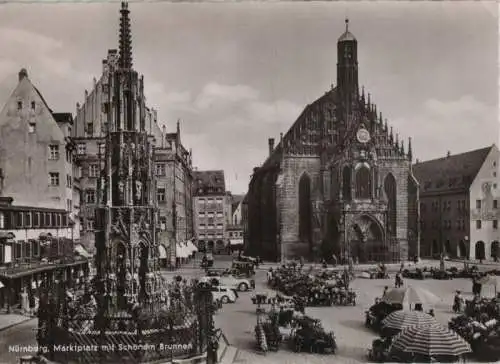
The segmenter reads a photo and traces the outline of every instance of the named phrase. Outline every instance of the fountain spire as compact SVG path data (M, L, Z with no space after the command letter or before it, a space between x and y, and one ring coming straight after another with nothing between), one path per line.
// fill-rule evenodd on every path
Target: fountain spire
M128 2L122 2L120 11L121 15L120 19L119 42L119 61L120 67L125 69L132 68L132 42L131 29L128 6Z

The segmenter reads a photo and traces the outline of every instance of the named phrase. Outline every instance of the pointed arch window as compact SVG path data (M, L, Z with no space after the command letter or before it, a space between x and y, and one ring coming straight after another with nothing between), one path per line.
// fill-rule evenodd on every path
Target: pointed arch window
M362 165L356 170L355 181L355 192L356 198L361 199L368 199L372 197L371 190L371 180L370 169L366 165Z
M395 177L390 173L385 177L384 184L384 191L387 197L388 203L388 221L389 233L393 235L396 233L396 224L397 202L397 187Z
M345 166L342 173L343 183L342 190L343 198L345 201L349 201L352 199L351 190L351 167L347 166Z
M312 212L311 189L311 182L310 178L307 174L303 174L299 182L299 239L303 242L311 243L312 239Z

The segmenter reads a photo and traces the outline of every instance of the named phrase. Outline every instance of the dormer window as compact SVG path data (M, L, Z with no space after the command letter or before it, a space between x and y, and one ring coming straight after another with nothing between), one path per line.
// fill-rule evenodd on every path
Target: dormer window
M17 104L17 108L18 110L22 110L23 106L23 105L22 101L18 101Z
M36 105L34 101L32 101L31 104L31 109L34 110L35 110Z

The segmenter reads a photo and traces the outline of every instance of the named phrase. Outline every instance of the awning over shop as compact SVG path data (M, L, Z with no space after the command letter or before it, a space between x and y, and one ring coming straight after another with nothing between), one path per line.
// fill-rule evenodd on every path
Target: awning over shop
M91 258L92 256L81 244L77 244L76 246L75 244L75 251L81 256L85 258Z
M162 259L166 259L167 257L167 253L166 249L164 245L160 244L158 247L159 258Z
M3 283L1 281L0 283L0 288L1 288L5 287Z
M176 257L179 258L187 258L190 254L189 250L187 248L184 244L177 244L176 247Z
M41 233L39 236L40 239L48 239L52 238L52 234L50 233Z
M243 245L244 243L243 239L231 239L230 241L230 245Z
M187 243L187 248L189 249L190 253L191 254L198 251L198 249L195 245L190 239Z

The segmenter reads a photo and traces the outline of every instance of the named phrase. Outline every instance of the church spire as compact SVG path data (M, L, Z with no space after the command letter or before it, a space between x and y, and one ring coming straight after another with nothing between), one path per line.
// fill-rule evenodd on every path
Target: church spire
M408 158L411 163L412 161L412 150L411 137L409 137L408 144Z
M120 20L119 43L119 60L121 68L132 68L132 45L131 30L128 6L128 2L122 2L120 11L121 15Z

